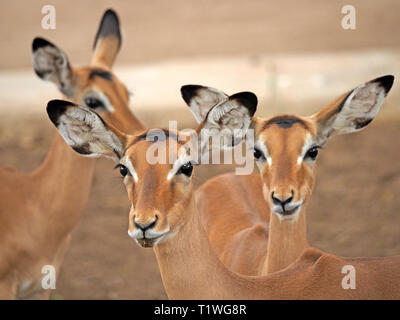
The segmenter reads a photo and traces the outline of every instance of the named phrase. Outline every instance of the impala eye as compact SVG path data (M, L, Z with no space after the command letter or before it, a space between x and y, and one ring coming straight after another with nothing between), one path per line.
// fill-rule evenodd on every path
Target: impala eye
M315 160L318 155L318 149L321 147L317 146L313 146L315 147L310 148L307 152L305 156L305 158L308 158L312 160Z
M92 97L86 97L84 100L85 104L90 108L94 109L105 108L103 102L96 98Z
M120 174L124 177L129 173L128 168L121 164L119 164L114 168L119 168L120 172Z
M193 170L193 166L191 162L188 162L186 163L180 167L177 173L178 174L183 174L190 178L191 175Z
M253 150L253 154L256 160L258 160L262 158L264 158L264 156L262 152L262 150L261 152L258 148L254 148Z

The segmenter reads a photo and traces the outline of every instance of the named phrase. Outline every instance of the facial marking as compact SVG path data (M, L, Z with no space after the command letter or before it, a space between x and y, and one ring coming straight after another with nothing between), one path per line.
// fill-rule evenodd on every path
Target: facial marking
M105 70L99 69L96 69L92 70L89 76L89 78L90 80L97 76L109 81L112 81L112 74L109 72Z
M181 148L180 150L184 149L184 150L175 162L173 166L173 167L168 174L167 179L168 181L172 179L178 171L182 165L183 165L186 163L191 161L192 160L190 156L186 153L186 149L185 148Z
M302 163L305 156L305 155L310 148L315 144L314 141L314 140L311 134L307 133L305 138L305 142L302 148L301 154L299 156L297 160L297 164L300 165Z
M115 111L114 107L111 103L107 97L102 91L96 90L91 90L87 95L86 93L86 98L91 97L92 97L101 101L107 111L111 112Z
M286 129L291 128L294 124L298 123L299 124L305 128L307 128L307 126L305 122L299 118L298 118L294 116L286 115L282 115L284 116L278 116L271 119L264 124L264 128L262 129L265 129L271 125L275 124L282 128Z
M258 139L255 144L255 147L262 151L264 156L265 157L268 164L270 167L272 164L272 159L269 154L266 146L262 140L260 139Z
M289 214L284 214L278 213L275 211L273 211L275 215L279 218L280 221L289 221L293 222L297 221L298 218L301 210L302 208L302 202L298 202L297 204L298 204L297 208L296 208Z
M121 163L125 165L127 167L135 182L137 183L139 180L138 176L135 170L129 157L123 157L125 158L121 159Z

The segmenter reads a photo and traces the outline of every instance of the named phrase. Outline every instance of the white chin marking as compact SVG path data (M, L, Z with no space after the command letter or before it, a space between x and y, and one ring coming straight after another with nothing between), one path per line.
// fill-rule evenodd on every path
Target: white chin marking
M141 233L142 233L141 231L136 229L137 230L132 231L132 233L129 229L128 231L128 235L132 238L135 239L139 238Z
M302 207L303 206L300 206L294 210L290 212L286 212L286 214L285 214L282 212L278 212L273 210L274 214L276 214L278 217L280 221L293 221L293 222L297 220Z
M136 241L139 245L143 246L143 242L145 242L152 243L152 247L156 245L160 242L165 240L171 237L171 234L168 234L169 230L169 226L166 230L157 232L151 229L145 231L144 235L141 229L136 229L133 231L128 230L128 235ZM172 234L172 237L176 232L175 230Z

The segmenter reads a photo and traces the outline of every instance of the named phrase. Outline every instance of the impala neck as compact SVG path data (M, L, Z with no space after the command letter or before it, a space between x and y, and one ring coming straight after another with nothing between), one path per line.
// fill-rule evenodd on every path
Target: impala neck
M125 133L134 135L145 130L145 126L141 123L139 119L135 117L136 116L129 111L130 110L126 110L123 112L121 111L119 119L115 117L111 120L110 116L107 114L102 115L103 120L104 120L108 123L112 123L114 126L120 130Z
M49 150L44 161L38 169L32 173L32 179L35 185L35 197L34 202L40 206L39 210L42 217L48 219L50 218L53 223L60 222L60 226L57 226L57 232L70 230L76 223L85 208L89 195L96 159L81 156L71 149L60 135L57 133ZM50 226L55 229L54 225Z
M262 271L262 275L271 273L282 270L288 266L298 258L299 258L304 250L309 247L307 239L306 218L305 206L303 206L296 220L280 220L278 216L271 211L270 218L270 228L268 242L267 257Z
M211 298L220 299L231 297L235 291L235 275L229 272L220 261L213 250L208 240L207 234L200 220L193 197L184 215L189 215L189 219L179 230L175 236L157 245L154 249L161 273L163 283L169 298L174 299L200 299Z
M35 219L41 228L48 226L48 233L54 232L62 236L71 232L85 209L88 200L95 167L96 159L82 156L75 152L64 140L57 132L52 144L41 166L31 174L34 185L32 189L36 191L32 195L34 203L40 206L39 211L42 219ZM144 126L140 122L133 114L127 111L125 121L119 124L121 130L132 133L136 133L144 130Z
M175 236L157 245L154 249L160 270L164 287L170 299L290 299L301 297L304 293L301 286L297 288L292 284L297 283L301 285L299 276L304 269L311 266L321 256L319 252L312 257L307 259L294 267L295 272L289 270L259 277L241 275L231 271L224 266L212 248L202 223L194 201L192 197L186 213L189 217L188 221L181 227Z

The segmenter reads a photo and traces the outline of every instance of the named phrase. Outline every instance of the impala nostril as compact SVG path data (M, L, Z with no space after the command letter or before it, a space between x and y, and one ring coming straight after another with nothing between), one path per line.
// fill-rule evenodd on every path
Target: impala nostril
M143 231L143 232L149 229L154 227L155 226L159 216L155 215L155 219L152 222L145 224L140 223L134 220L134 225L139 229Z
M285 205L289 203L293 200L293 195L291 196L282 202L284 206Z
M143 229L143 225L139 223L138 223L135 221L134 220L134 224L136 228L144 230Z
M271 195L272 200L274 204L279 205L281 204L279 203L281 203L279 199L275 197L275 195L274 190Z
M292 188L291 192L291 196L284 201L285 204L287 204L291 202L293 200L294 196L294 191Z
M158 215L155 215L155 217L154 221L153 221L148 225L146 229L147 229L151 228L155 226L158 219Z
M281 199L277 197L276 197L274 192L272 192L271 197L275 205L279 205L284 206L289 203L293 200L294 193L293 189L291 192L291 196L290 197L285 199Z

